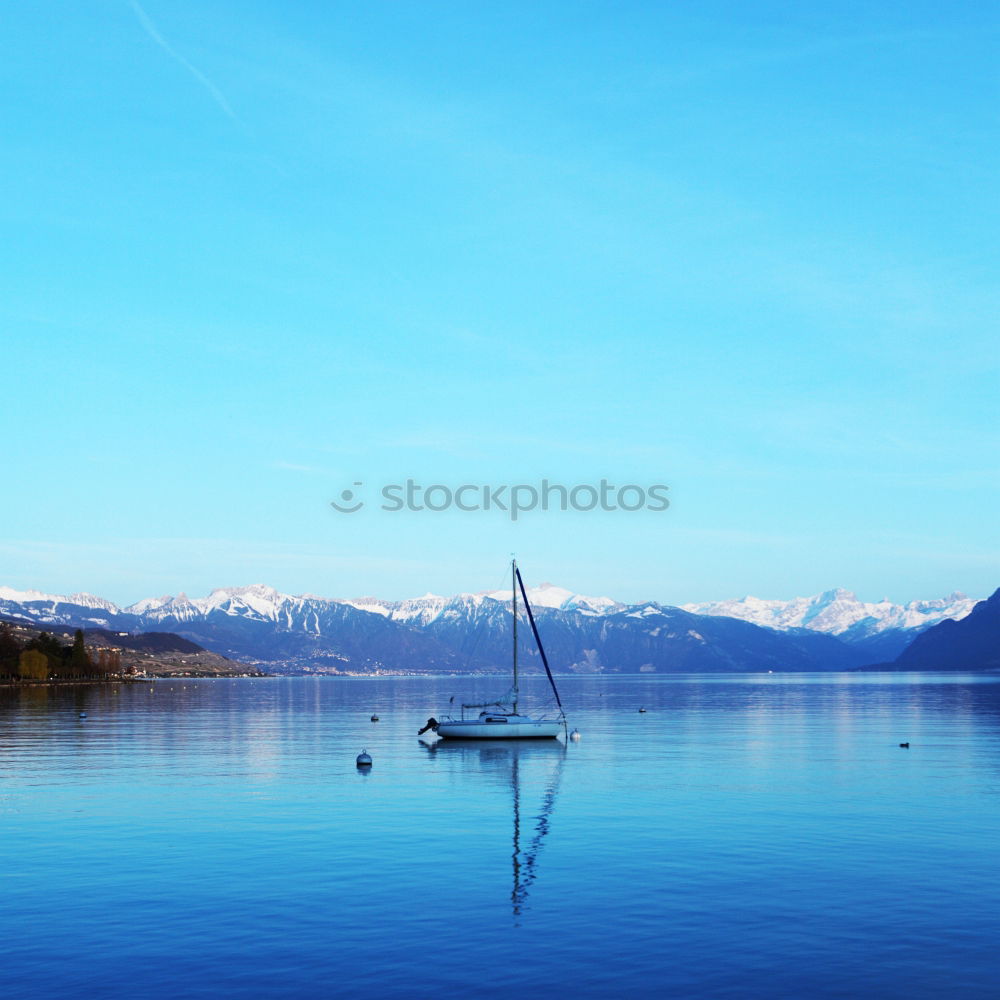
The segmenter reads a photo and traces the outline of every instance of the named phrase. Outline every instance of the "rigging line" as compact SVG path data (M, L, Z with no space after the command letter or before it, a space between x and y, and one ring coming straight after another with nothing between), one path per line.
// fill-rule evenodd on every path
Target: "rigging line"
M544 667L560 710L565 715L559 695L535 621L519 569L515 569L516 578L523 598L529 621Z

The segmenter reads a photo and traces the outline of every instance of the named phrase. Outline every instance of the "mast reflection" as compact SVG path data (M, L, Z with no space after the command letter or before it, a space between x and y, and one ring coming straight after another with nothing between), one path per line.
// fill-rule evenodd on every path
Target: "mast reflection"
M566 745L558 742L508 743L444 740L431 743L419 740L427 754L444 754L460 759L462 764L498 775L504 771L511 792L513 825L511 863L512 884L510 894L512 913L516 925L526 908L529 891L539 875L538 859L545 840L551 830L551 822L567 753ZM551 761L538 812L530 811L530 804L522 810L522 781L527 775L523 772L537 771L536 764L543 767ZM533 783L525 781L526 789Z

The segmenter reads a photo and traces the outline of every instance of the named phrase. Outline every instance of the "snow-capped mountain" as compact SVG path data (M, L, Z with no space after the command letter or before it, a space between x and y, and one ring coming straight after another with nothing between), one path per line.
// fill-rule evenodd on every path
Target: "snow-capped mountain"
M921 633L894 662L893 669L946 671L953 670L982 670L997 671L1000 667L1000 588L986 600L977 603L971 612L960 621L947 619Z
M8 614L14 617L25 617L32 621L48 624L62 624L71 617L89 626L107 627L110 618L120 613L120 609L112 602L88 593L78 593L67 596L49 594L33 590L21 591L5 586L0 586L0 615Z
M441 615L446 607L457 602L469 608L479 607L485 599L510 604L512 595L510 589L490 592L464 593L450 598L428 593L422 597L396 602L384 601L374 597L357 598L346 602L359 609L383 615L397 621L411 622L426 625ZM623 604L606 597L588 597L549 583L543 583L535 587L526 589L533 608L554 608L562 610L577 610L584 614L606 614L624 608Z
M296 598L283 594L268 586L260 584L250 586L221 588L212 591L207 597L191 599L183 592L174 597L168 595L139 601L123 610L128 613L145 616L152 619L172 617L182 620L199 617L218 609L233 615L244 615L277 621L283 608L290 603L300 603L308 598L302 597Z
M762 599L748 596L741 599L684 605L684 609L697 614L735 618L778 630L805 629L834 636L866 652L872 659L889 660L899 654L918 633L944 620L960 620L970 613L977 601L957 592L941 599L911 602L905 605L894 604L886 598L878 602L862 602L849 590L835 589L810 597L801 597L786 601Z
M250 586L217 588L205 597L165 596L141 600L125 608L87 593L64 596L0 587L0 615L39 624L120 630L172 632L229 657L318 669L349 670L403 669L416 670L503 669L510 656L510 590L445 596L430 594L404 601L386 601L373 597L339 599L285 594L261 583ZM558 668L584 672L611 671L798 669L840 669L895 657L919 632L940 621L967 615L975 602L959 594L902 606L886 601L866 605L844 589L784 602L751 598L673 608L650 602L630 606L607 597L590 597L547 583L529 589L529 597ZM526 648L525 663L530 666L535 654Z
M835 589L810 597L801 597L786 601L761 599L750 596L733 600L683 605L684 609L697 614L737 618L775 629L806 628L838 636L850 633L860 636L896 629L926 628L946 618L961 619L971 611L976 601L957 591L943 599L911 602L905 605L897 605L886 599L873 603L862 602L851 591Z
M613 613L623 609L626 605L607 597L593 597L585 596L544 581L538 586L526 589L532 607L544 607L562 610L573 610L589 615L600 615ZM511 590L499 590L486 595L497 601L510 602L512 597Z
M46 594L35 590L21 591L5 586L0 586L0 602L46 604L53 607L62 604L69 604L82 607L117 612L118 608L114 603L94 595L82 592L67 596Z

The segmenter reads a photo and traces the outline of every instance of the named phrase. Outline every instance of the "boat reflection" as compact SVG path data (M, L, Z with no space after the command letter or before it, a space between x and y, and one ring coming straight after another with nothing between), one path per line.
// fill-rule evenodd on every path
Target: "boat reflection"
M567 753L567 746L560 742L516 742L443 740L434 742L419 740L427 755L447 758L457 763L463 771L479 769L510 788L512 799L511 908L516 925L526 908L529 891L538 876L538 859L545 840L551 830L551 822ZM541 796L536 812L531 803L538 801L535 795L540 786ZM527 800L522 805L522 792Z

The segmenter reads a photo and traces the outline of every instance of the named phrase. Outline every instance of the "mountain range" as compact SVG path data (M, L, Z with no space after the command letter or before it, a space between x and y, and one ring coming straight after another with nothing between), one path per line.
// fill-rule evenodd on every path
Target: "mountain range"
M84 592L65 596L0 587L0 616L41 625L108 629L123 632L170 631L226 657L255 662L272 671L349 672L446 672L507 670L510 658L510 591L385 601L377 598L331 599L308 594L292 596L261 584L217 589L203 599L179 595L145 599L124 608ZM848 669L895 658L923 631L943 621L964 619L977 603L962 594L900 606L887 601L866 604L844 589L789 601L771 601L754 598L673 607L651 602L629 604L605 597L588 597L547 583L528 590L552 665L565 673ZM532 645L525 642L521 658L527 669L542 669Z
M1000 671L1000 588L990 598L976 604L970 613L960 620L945 620L918 635L896 659L891 669L923 671L976 670Z
M960 620L971 612L977 601L959 592L940 599L911 602L905 605L894 604L887 598L871 603L860 601L850 590L834 589L812 597L796 598L788 601L766 600L748 596L737 600L683 605L684 609L699 614L728 616L779 630L806 628L834 636L863 651L873 659L892 659L920 632L946 619Z

